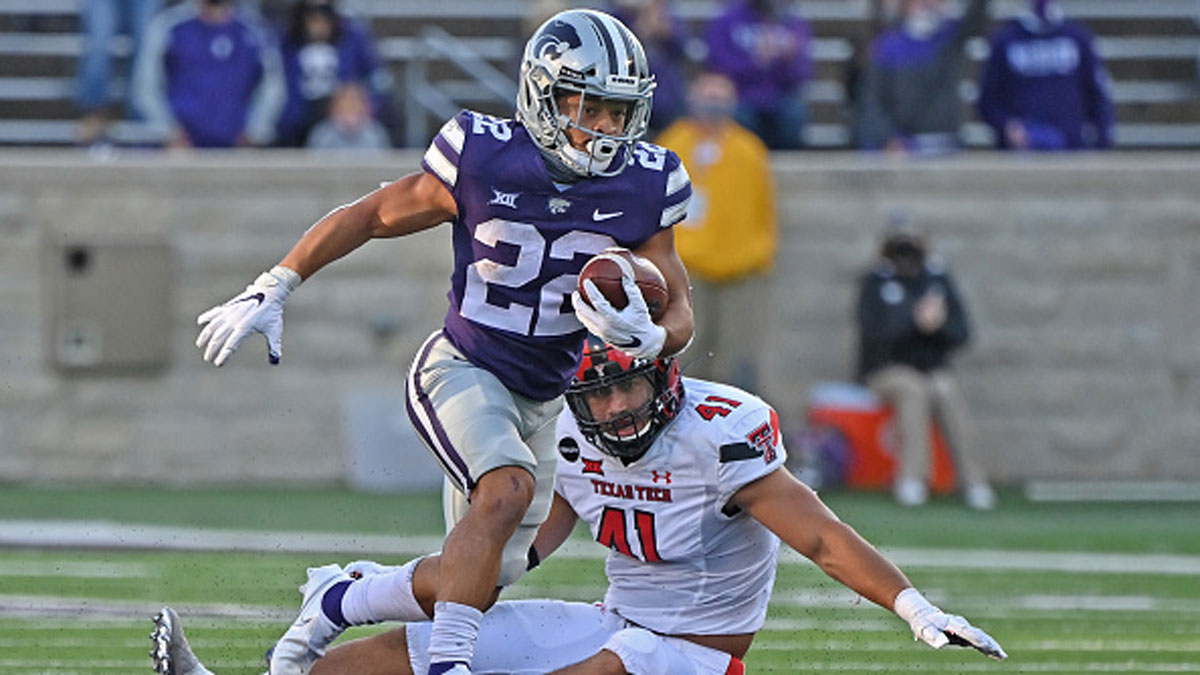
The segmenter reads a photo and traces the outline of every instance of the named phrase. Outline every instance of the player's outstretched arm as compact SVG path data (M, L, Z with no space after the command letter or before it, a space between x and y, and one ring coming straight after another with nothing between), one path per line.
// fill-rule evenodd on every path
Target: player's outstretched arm
M196 342L206 361L221 367L251 334L260 333L266 336L270 363L279 364L282 355L283 307L288 297L303 280L325 265L347 254L373 238L394 237L430 228L455 217L456 207L452 195L439 180L426 173L416 173L387 184L354 202L334 209L310 228L281 263L259 277L241 293L225 303L212 308L199 316L197 322L202 328Z
M814 492L782 468L745 486L735 494L731 502L744 510L778 536L793 549L811 559L829 575L869 600L894 612L910 624L915 637L936 648L947 645L970 646L993 658L1003 659L1008 656L994 639L959 616L945 614L926 600L912 585L904 574L852 528L841 521Z

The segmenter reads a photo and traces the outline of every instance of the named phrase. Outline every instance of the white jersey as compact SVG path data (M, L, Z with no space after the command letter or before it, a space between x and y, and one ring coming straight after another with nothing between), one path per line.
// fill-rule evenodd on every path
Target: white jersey
M721 635L754 632L762 627L775 576L779 539L757 521L727 504L740 488L782 467L786 459L776 413L762 400L737 388L685 377L682 408L643 457L629 466L597 449L584 438L571 414L560 414L557 433L560 456L555 489L588 524L595 540L611 549L605 568L610 583L604 606L630 621L661 634Z

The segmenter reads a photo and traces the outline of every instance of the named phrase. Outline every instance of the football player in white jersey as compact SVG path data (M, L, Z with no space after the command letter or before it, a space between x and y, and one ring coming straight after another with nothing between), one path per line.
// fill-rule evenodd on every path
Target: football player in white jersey
M488 612L481 623L473 673L659 674L734 675L745 672L741 661L764 622L774 580L780 539L816 563L832 577L907 621L916 638L938 649L947 644L972 647L997 660L1008 656L994 639L959 616L945 614L914 589L905 575L841 520L783 466L786 458L776 414L763 400L731 386L682 377L674 358L637 359L597 340L590 340L558 424L559 468L552 511L534 542L537 557L547 557L567 538L578 518L587 523L594 539L610 549L606 565L609 587L602 604L537 601L500 602ZM428 661L429 623L409 623L405 628L341 645L316 662L312 675L382 675L422 673ZM439 564L432 556L414 568L385 568L366 561L350 565L362 583L411 588L418 598ZM165 609L166 621L159 620L160 652L182 664L195 663L175 616ZM179 670L177 675L199 675L203 670Z
M330 212L311 227L281 262L228 302L201 314L198 342L206 360L220 367L252 333L265 334L271 363L280 361L284 302L304 279L372 239L407 235L451 222L454 260L446 321L420 348L406 381L408 417L446 473L449 531L441 552L428 675L468 673L479 620L500 588L522 575L537 528L550 511L555 466L554 425L564 393L578 365L586 328L639 357L675 354L690 341L693 325L686 272L675 251L672 227L684 218L692 191L686 170L673 152L640 140L647 129L655 83L641 45L629 29L607 13L584 9L559 12L529 38L522 62L515 120L464 110L445 123L422 158L422 169ZM354 625L361 615L340 608L367 604L344 570L332 566L310 570L299 617L271 651L270 675L301 675L346 626ZM666 278L671 298L664 315L654 323L639 292L627 290L631 301L620 311L597 299L594 308L572 300L578 273L588 258L616 244L654 261Z

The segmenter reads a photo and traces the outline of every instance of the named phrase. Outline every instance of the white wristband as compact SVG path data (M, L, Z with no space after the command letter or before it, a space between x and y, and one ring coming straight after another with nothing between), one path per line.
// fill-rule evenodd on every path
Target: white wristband
M267 274L275 278L289 293L293 291L301 284L302 280L301 276L295 271L281 265L275 265Z
M930 612L941 611L933 605L915 588L909 587L898 593L893 603L893 612L911 625L915 617Z

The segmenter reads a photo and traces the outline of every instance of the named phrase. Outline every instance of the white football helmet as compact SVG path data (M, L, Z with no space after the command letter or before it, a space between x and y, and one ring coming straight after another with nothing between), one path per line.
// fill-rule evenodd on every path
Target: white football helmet
M611 15L596 10L576 9L557 13L537 29L527 43L522 61L517 106L517 117L550 158L573 173L585 176L609 176L619 174L633 159L633 144L647 132L655 83L642 46L631 30ZM579 125L576 119L558 110L556 96L579 93L585 98L592 97L629 102L630 108L624 132L618 135L600 133ZM570 144L565 131L574 126L592 136L586 151L575 149Z

